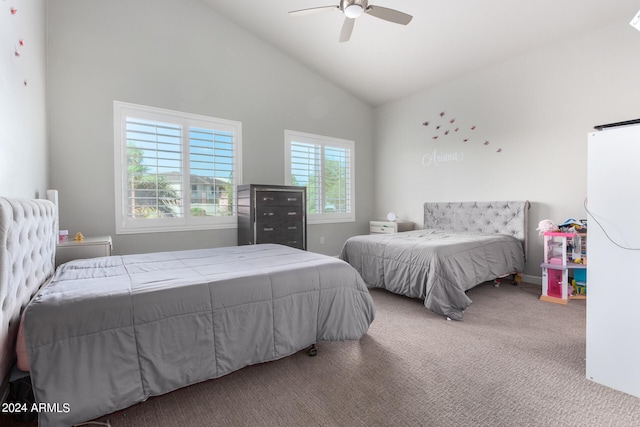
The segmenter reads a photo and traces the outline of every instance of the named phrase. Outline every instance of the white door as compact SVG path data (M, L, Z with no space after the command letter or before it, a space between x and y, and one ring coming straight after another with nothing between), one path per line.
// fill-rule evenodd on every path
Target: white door
M587 378L620 391L640 397L640 126L634 125L590 133L588 139L587 207L588 213L587 261L586 374Z

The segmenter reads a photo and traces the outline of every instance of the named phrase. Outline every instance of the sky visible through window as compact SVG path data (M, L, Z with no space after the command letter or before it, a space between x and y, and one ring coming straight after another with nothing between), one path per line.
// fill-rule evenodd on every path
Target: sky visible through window
M182 166L182 158L181 139L182 127L175 124L128 118L127 123L127 145L129 149L139 150L139 156L129 156L129 163L144 168L146 174L163 174L180 173ZM189 132L189 157L190 173L198 176L230 181L232 177L233 165L233 134L229 132L224 132L194 127L190 127Z

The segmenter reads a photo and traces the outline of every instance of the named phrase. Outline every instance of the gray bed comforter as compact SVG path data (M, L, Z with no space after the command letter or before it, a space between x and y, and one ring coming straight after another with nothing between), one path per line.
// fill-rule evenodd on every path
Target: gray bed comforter
M524 270L525 262L522 243L512 236L497 234L450 232L432 229L427 229L400 233L359 236L348 239L342 249L341 258L353 266L361 275L368 286L383 288L395 293L424 300L424 305L430 310L456 320L461 320L464 311L472 302L465 292L471 288L483 282L514 273L520 273Z
M354 269L341 260L279 245L256 245L236 247L108 257L73 261L59 267L51 283L44 287L26 309L24 326L34 392L37 401L56 405L39 414L39 426L61 426L89 420L187 385L224 375L248 365L275 360L292 354L320 341L358 340L365 334L374 318L374 306L366 285Z

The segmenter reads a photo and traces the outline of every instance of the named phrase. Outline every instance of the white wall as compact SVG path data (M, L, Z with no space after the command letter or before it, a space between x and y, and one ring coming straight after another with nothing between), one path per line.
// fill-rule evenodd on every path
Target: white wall
M331 255L338 254L345 238L365 231L373 203L371 184L373 180L373 109L219 15L200 0L143 0L51 0L48 13L50 125L52 186L59 189L61 228L90 235L113 235L116 254L188 248L236 245L236 229L199 232L115 235L114 212L113 132L112 103L116 100L240 121L243 125L243 183L284 184L284 128L353 140L356 144L356 223L308 226L309 249ZM320 237L325 237L325 244L320 246Z
M48 154L46 108L46 49L46 6L44 0L23 1L3 0L0 16L0 195L7 197L19 197L24 198L45 197L45 191L48 187ZM11 8L18 9L15 14L10 13ZM14 53L19 50L19 57ZM24 43L20 47L20 39Z
M560 223L568 218L586 219L583 203L586 196L586 160L587 134L595 125L637 118L640 95L640 33L624 22L618 25L600 29L576 39L524 55L376 109L375 212L378 217L392 210L401 218L422 224L422 202L429 201L501 200L531 200L529 256L524 279L539 280L542 257L542 240L535 230L539 221L546 218ZM435 151L450 156L438 165L428 164L426 155ZM454 127L446 120L453 118L460 129L445 136L442 129ZM443 126L440 131L435 128L439 123ZM477 130L468 129L475 124Z

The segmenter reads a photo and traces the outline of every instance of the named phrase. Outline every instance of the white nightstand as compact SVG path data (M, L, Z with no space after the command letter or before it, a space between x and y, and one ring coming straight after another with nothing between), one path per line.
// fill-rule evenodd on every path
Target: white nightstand
M95 257L110 256L112 251L112 241L111 236L100 236L98 237L86 237L81 241L69 240L68 242L58 243L56 247L56 266L75 259L93 258Z
M409 231L414 229L414 222L398 221L370 221L370 234L391 234L400 232Z

